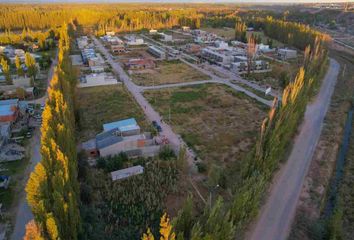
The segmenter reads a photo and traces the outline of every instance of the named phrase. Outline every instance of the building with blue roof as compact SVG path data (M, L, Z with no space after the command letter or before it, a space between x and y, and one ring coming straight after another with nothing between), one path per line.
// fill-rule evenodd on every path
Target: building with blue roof
M125 136L140 134L140 126L139 126L134 118L128 118L130 119L126 119L114 122L103 124L103 128L104 132L110 131L114 129L118 131L119 131L120 135Z
M8 100L1 100L0 103L0 122L12 122L16 121L17 118L19 113L19 99L10 99Z

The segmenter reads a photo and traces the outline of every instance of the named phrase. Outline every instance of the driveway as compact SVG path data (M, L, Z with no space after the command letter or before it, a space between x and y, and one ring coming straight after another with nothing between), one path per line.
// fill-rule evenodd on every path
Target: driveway
M315 149L321 133L324 118L328 108L340 68L338 63L331 58L328 71L323 81L319 92L314 101L307 106L303 122L300 127L298 136L295 139L292 150L288 159L285 164L281 169L270 190L270 193L265 204L262 208L255 226L251 231L246 239L255 240L283 240L287 239L295 213L297 204L301 191L303 185L304 179L307 174Z

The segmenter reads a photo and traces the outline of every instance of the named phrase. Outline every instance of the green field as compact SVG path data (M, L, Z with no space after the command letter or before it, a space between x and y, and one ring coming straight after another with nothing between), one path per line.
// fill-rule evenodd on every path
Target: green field
M80 131L78 133L78 140L85 141L93 137L102 130L102 124L123 119L134 117L143 129L148 125L145 119L143 112L129 93L120 85L114 85L112 86L105 86L86 88L81 88L77 89L76 97L78 117L79 117L78 126Z

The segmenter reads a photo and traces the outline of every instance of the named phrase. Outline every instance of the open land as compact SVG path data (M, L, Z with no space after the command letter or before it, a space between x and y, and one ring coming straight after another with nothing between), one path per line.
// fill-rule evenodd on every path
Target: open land
M251 149L255 141L261 122L265 116L265 110L264 108L242 94L234 92L233 90L225 86L213 84L208 84L191 87L186 87L167 90L150 91L143 93L149 101L161 114L165 121L169 121L169 108L171 117L170 123L192 149L196 151L199 157L208 163L226 163L242 159L245 154Z
M153 70L146 70L143 72L138 73L134 73L131 75L132 79L137 85L146 86L150 86L164 84L168 84L186 82L190 82L202 80L209 80L210 77L196 70L184 63L178 60L174 61L163 61L157 62L157 68Z

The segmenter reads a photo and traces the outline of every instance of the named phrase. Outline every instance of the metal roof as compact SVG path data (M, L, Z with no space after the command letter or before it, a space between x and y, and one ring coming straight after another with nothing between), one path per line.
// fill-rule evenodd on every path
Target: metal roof
M139 130L140 128L134 118L130 118L128 119L122 120L114 122L103 124L103 126L104 132L109 131L113 129L117 129L121 132L124 132L134 130Z
M17 107L18 105L19 100L17 99L11 99L7 100L4 100L0 101L0 116L5 116L12 115L14 112L14 107Z
M113 181L122 179L135 175L142 174L144 170L144 167L140 166L142 165L138 165L128 168L119 170L112 172L111 171L111 176Z
M96 143L97 149L101 149L119 142L123 141L123 137L121 137L119 131L116 129L110 129L112 130L102 132L96 136Z

